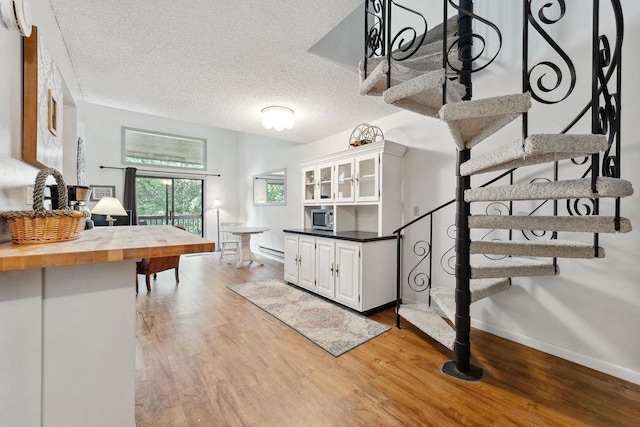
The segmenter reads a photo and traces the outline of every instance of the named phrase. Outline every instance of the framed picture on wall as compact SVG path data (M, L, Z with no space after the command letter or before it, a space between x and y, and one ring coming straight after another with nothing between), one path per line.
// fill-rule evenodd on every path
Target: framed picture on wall
M38 168L49 167L61 170L63 165L63 127L64 123L63 110L63 79L51 53L38 35L38 28L33 25L31 37L24 39L23 58L23 138L22 157L24 161Z
M92 190L90 198L90 201L98 201L104 197L115 197L115 186L101 185L91 185Z

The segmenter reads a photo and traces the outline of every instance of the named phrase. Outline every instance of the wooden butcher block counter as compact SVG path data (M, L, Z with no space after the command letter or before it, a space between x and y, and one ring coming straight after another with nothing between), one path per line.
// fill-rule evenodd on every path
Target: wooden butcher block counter
M77 241L42 244L23 244L5 243L0 245L0 358L2 365L0 372L0 413L2 426L135 427L135 416L136 311L136 302L170 287L180 298L180 285L159 280L151 292L136 296L136 261L141 259L213 251L214 243L171 226L122 226L118 227L99 227L84 231Z
M214 243L172 226L132 226L130 227L97 227L82 232L81 237L77 240L57 243L37 244L16 244L9 242L0 245L0 271L9 271L35 268L128 260L137 260L165 256L214 251Z

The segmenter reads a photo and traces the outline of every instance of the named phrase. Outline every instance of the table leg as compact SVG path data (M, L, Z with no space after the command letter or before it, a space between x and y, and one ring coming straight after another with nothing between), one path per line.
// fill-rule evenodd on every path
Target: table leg
M251 241L251 234L241 234L241 252L240 259L236 266L237 268L241 267L243 262L249 262L250 265L254 261L259 265L263 265L263 262L258 258L256 256L251 250L250 239Z

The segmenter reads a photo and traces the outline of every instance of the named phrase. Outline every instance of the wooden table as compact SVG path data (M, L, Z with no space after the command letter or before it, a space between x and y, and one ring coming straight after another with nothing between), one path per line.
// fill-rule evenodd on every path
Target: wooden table
M214 251L214 244L172 226L135 226L131 227L99 227L84 231L77 241L43 244L21 244L5 243L0 245L0 346L3 350L0 354L0 412L2 425L21 426L63 425L70 427L110 427L114 426L133 427L135 423L135 344L136 326L135 261L144 258Z
M253 234L260 234L271 229L264 227L229 227L224 230L225 232L229 232L235 235L239 235L241 239L241 254L240 259L236 265L236 268L240 268L243 262L249 262L249 266L252 262L256 262L259 265L263 265L262 261L251 251L250 241Z

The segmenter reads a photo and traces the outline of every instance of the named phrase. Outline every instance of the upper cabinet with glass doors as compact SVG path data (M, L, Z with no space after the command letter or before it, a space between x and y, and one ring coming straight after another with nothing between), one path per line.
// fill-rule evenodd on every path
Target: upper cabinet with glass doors
M380 141L306 161L301 164L303 179L303 225L309 227L310 210L318 206L334 207L334 231L376 231L381 235L402 225L402 159L408 147L389 141Z
M373 202L378 201L379 197L379 173L380 153L373 154L364 156L360 156L355 159L356 171L355 200L362 202Z
M310 204L324 205L329 203L333 203L334 195L333 163L329 163L303 168L303 203Z
M355 186L355 174L354 159L352 158L342 160L335 162L335 186L336 190L335 199L335 203L344 202L354 202Z

